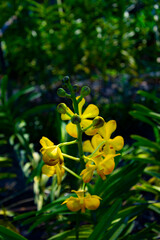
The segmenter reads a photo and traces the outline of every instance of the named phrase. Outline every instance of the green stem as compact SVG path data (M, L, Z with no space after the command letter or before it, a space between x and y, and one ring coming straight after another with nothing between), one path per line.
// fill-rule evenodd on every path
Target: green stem
M89 126L82 130L84 132L93 126L93 123L89 125Z
M107 142L106 140L104 141L102 141L92 153L90 156L91 158L93 156L95 152L97 152L98 149Z
M59 147L65 146L68 145L74 144L78 142L77 140L75 140L68 142L64 142L57 145Z
M63 156L70 159L77 161L81 160L79 159L81 158L77 158L64 153L62 153Z
M67 171L74 176L79 179L80 179L82 178L70 169L63 165L61 166Z

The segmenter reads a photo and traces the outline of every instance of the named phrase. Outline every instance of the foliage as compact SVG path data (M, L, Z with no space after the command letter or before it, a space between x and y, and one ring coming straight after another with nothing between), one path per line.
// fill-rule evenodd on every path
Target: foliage
M1 14L0 26L2 30L2 45L4 52L5 69L6 69L10 79L15 79L20 84L22 78L25 83L40 84L44 84L48 87L54 81L61 78L62 75L81 75L80 78L91 76L99 79L101 75L104 79L108 79L107 73L112 76L121 72L127 73L131 74L136 81L140 81L139 76L140 73L148 73L158 71L158 64L157 59L159 55L158 21L157 17L159 13L158 3L153 0L140 2L131 0L129 1L84 1L80 0L74 1L70 0L64 1L43 1L39 2L34 0L21 1L17 0L14 1L8 0L0 3L0 16ZM6 22L14 16L13 24Z

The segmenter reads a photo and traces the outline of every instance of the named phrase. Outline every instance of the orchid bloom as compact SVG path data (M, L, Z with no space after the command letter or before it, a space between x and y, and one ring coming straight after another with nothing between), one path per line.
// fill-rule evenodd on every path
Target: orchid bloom
M99 112L99 110L97 106L93 104L89 104L82 114L82 109L85 103L85 99L84 98L79 102L78 107L79 115L81 119L80 126L81 124L82 129L84 129L91 125L93 121L94 120L89 120L98 116ZM69 122L66 127L66 130L68 134L75 138L77 138L77 126L71 122ZM71 120L71 117L75 114L68 108L67 107L67 111L69 114L68 116L65 112L65 114L61 114L61 119L64 120ZM97 133L98 129L92 127L88 129L84 132L88 135L93 135ZM78 96L77 99L79 98Z
M116 137L112 139L110 138L112 133L116 130L117 126L116 122L115 120L111 120L109 121L102 126L104 127L99 128L98 132L101 137L101 140L106 141L105 146L104 144L103 151L106 153L104 154L108 154L111 148L112 149L116 151L116 150L118 151L122 149L124 145L124 141L123 137L119 136L116 136Z
M61 164L64 160L62 153L59 147L55 145L54 144L54 143L47 138L46 137L42 137L40 141L41 146L42 144L42 149L41 147L40 151L42 154L43 162L44 160L45 164L52 166L57 165L55 164L59 163Z
M46 165L43 165L42 169L42 173L48 176L48 177L52 177L55 173L57 177L57 181L58 185L60 185L62 180L62 178L64 174L65 170L63 169L62 164L57 163L55 166L51 166L44 164Z
M99 148L97 150L97 146L98 147L100 143L104 142L100 135L98 134L97 134L92 137L91 141L88 140L84 142L83 147L83 151L93 153L95 150L95 152L92 157L89 156L85 159L89 160L86 164L86 168L81 172L82 178L85 183L88 183L92 179L94 171L96 170L99 176L104 180L106 179L106 175L110 174L113 170L115 166L114 157L120 154L115 154L115 153L114 149L110 148L107 155L103 151L102 146Z
M72 196L65 200L62 204L66 204L69 210L73 211L77 211L81 210L82 213L84 213L86 208L90 210L95 210L99 207L100 203L100 197L96 195L92 195L88 194L87 196L84 196L85 191L82 190L78 191L72 190L73 193L74 191L77 195L77 197L72 197Z

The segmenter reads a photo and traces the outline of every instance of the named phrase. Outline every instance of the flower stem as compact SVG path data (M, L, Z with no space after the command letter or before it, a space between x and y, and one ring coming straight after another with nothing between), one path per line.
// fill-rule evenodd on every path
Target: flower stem
M70 159L77 161L81 160L79 159L81 158L77 158L67 154L63 153L62 154L63 156Z
M82 178L70 169L63 165L61 166L67 171L74 176L79 179L80 179Z
M95 153L96 153L99 148L106 143L106 141L102 141L92 153L90 156L91 158L94 154Z
M78 142L77 140L75 140L68 142L64 142L57 145L59 147L69 145L74 144Z

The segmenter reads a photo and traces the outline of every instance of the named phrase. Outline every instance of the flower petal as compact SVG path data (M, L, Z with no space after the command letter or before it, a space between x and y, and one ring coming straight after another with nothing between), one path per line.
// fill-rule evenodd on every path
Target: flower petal
M103 167L104 167L103 173L106 175L110 174L114 169L115 165L114 158L112 158L107 161L103 161L101 165Z
M68 198L70 199L65 200L62 204L65 204L65 202L67 206L70 211L77 211L81 209L80 203L78 198L72 197Z
M88 152L92 153L94 150L93 146L91 144L90 140L86 140L83 144L83 150L84 152Z
M99 128L98 132L105 140L109 140L111 135L116 129L117 125L115 120L111 120L109 121L102 126L104 127Z
M57 184L60 185L62 180L62 175L61 171L60 166L59 164L56 164L55 167L57 179Z
M119 136L115 137L114 139L110 139L109 142L112 147L116 150L118 151L122 149L124 145L124 141L123 137Z
M104 141L100 135L98 134L97 134L93 136L91 140L92 145L95 150L101 142Z
M72 118L66 114L61 114L61 119L64 120L70 120ZM68 109L67 107L67 111L72 117L74 114L69 107Z
M40 140L40 144L41 144L43 148L47 148L47 147L55 145L54 144L54 143L48 139L48 138L43 136Z
M82 100L79 102L78 107L79 114L81 117L82 113L82 109L85 103L85 99L83 97ZM78 100L80 96L79 95L76 99Z
M84 202L85 200L85 207L90 210L95 210L99 207L100 203L100 200L95 196L91 196L89 197L85 197Z
M97 106L93 104L89 104L83 113L82 116L83 119L89 118L93 118L99 115L99 110Z
M74 124L70 122L71 123L67 124L66 129L67 133L72 136L72 137L77 138L78 134L77 133L77 126Z
M55 167L54 166L44 165L43 165L42 169L42 173L48 176L49 177L53 176L55 173Z
M97 166L93 165L88 164L86 169L82 170L83 171L79 174L84 176L82 176L82 178L84 183L86 183L90 182L93 176L93 173L96 168L96 167Z
M92 120L82 119L81 123L80 123L82 128L84 129L91 125L93 121ZM96 129L92 127L88 129L84 132L88 135L91 136L96 134L98 130L99 129Z

